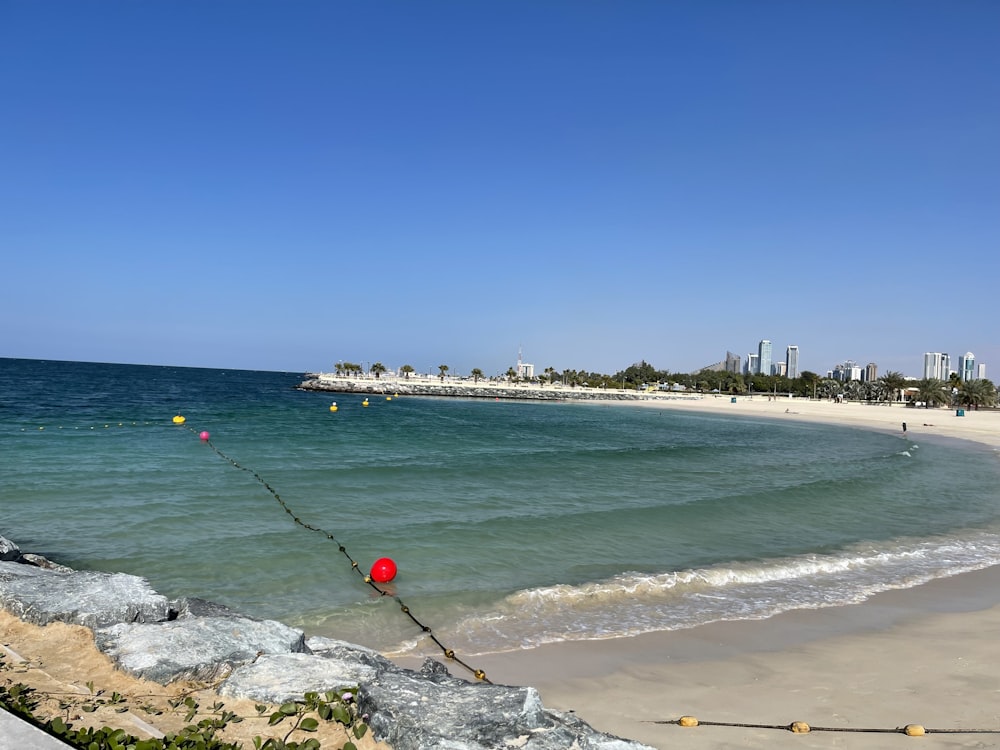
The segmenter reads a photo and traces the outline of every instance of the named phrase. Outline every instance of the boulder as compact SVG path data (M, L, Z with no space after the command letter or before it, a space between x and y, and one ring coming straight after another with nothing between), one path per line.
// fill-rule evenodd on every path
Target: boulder
M450 675L444 665L429 658L419 671L403 669L371 649L327 638L304 638L303 633L278 622L256 620L209 601L189 597L171 602L151 589L144 579L129 575L70 571L38 567L12 543L0 537L0 584L0 606L26 621L42 625L56 620L88 626L95 632L96 645L123 670L164 684L181 679L213 682L225 677L220 694L276 704L301 698L303 694L358 686L357 704L376 738L399 750L494 750L498 748L528 748L532 750L651 750L647 746L598 732L573 714L545 709L535 688L473 683Z
M83 625L92 629L123 622L153 622L167 619L170 614L168 600L153 590L144 578L120 573L78 572L44 568L18 562L0 562L0 605L21 619L34 624L44 625L54 621Z
M19 547L16 544L2 536L0 536L0 561L14 561L18 560L21 554Z
M529 748L533 750L650 750L647 746L598 732L572 714L545 709L536 690L530 687L513 687L483 683L472 683L450 676L442 664L428 659L419 672L399 669L381 672L376 679L363 683L358 695L359 710L369 715L369 723L376 738L389 744L396 750L426 750L431 747L452 750L494 750L498 748Z
M276 621L263 621L241 616L220 617L183 617L169 622L149 623L121 623L95 630L95 638L98 648L109 656L118 667L134 675L165 684L181 679L211 682L229 675L235 668L252 662L262 654L307 652L303 633Z

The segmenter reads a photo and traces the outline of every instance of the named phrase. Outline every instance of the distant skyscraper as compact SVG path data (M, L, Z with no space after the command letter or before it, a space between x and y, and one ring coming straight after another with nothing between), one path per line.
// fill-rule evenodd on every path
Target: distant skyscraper
M939 370L940 353L929 352L925 352L924 356L923 373L923 378L927 379L936 377Z
M877 374L878 368L876 363L870 363L866 366L861 378L866 382L874 382L878 378Z
M924 379L938 379L947 380L950 373L950 356L946 353L929 352L924 354Z
M959 358L959 374L963 382L974 380L976 379L975 368L975 358L973 353L969 352Z
M747 361L746 374L750 375L759 373L759 355L751 353L747 355Z
M981 363L977 365L977 379L986 379L986 363Z
M770 340L760 340L758 348L758 366L756 372L759 374L769 375L771 372L771 362L772 346Z
M798 362L799 352L799 347L796 345L789 345L786 350L786 376L790 379L794 379L799 377L799 366Z
M777 362L773 364L772 369L773 370L772 374L778 376L785 376L787 371L787 362Z
M726 358L726 372L737 374L741 374L741 366L742 360L740 356L727 351Z

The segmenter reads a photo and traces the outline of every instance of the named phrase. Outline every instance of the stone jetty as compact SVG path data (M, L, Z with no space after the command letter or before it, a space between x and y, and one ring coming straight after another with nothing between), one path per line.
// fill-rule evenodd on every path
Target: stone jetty
M481 380L477 382L452 378L441 379L424 377L402 378L350 377L327 373L307 373L303 382L297 387L301 390L386 396L420 396L499 400L567 401L654 401L702 398L697 394L685 394L666 391L594 388L556 384L536 384Z

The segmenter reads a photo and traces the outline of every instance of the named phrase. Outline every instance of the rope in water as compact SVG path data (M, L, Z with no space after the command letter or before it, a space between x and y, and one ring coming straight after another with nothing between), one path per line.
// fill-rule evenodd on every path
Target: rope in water
M181 422L185 429L200 437L202 441L212 449L214 453L234 467L249 474L267 490L296 524L306 530L321 534L331 541L338 545L338 550L350 561L352 569L362 576L363 580L381 596L391 596L399 605L402 612L416 625L439 647L446 658L462 666L481 681L492 684L483 670L472 667L456 655L455 651L449 648L438 639L431 628L419 620L399 596L379 587L372 577L361 570L358 563L348 552L345 546L330 532L303 521L286 503L279 494L258 472L241 464L236 460L222 451L208 438Z
M928 734L1000 734L1000 729L939 729L927 728L918 724L908 724L902 727L890 728L828 727L811 726L805 722L796 721L785 725L727 722L701 721L692 716L683 716L678 719L646 721L642 723L665 724L672 724L684 727L707 726L719 726L743 728L772 729L786 730L795 733L824 732L883 733L903 734L909 736L921 736Z

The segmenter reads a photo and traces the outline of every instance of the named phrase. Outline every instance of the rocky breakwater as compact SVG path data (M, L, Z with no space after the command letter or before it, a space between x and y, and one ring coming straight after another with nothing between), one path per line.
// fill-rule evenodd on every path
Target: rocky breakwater
M276 704L300 698L308 691L323 692L356 684L359 710L369 715L368 723L376 739L398 750L445 748L452 750L491 750L510 746L538 750L650 750L647 746L599 732L572 714L545 709L535 688L474 683L450 675L442 664L428 658L420 670L403 669L373 650L333 639L312 637L278 622L247 617L218 604L198 599L170 600L153 590L145 579L127 574L75 571L19 549L16 544L0 536L0 606L26 622L42 625L57 621L86 626L94 632L96 645L123 671L164 684L179 680L219 681L217 691L222 695Z
M556 385L521 385L486 381L478 382L420 379L402 379L352 378L327 374L307 374L303 382L298 386L299 390L367 394L382 396L423 396L489 399L564 401L570 400L597 401L645 401L666 398L663 394L642 391L571 387Z

